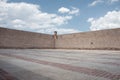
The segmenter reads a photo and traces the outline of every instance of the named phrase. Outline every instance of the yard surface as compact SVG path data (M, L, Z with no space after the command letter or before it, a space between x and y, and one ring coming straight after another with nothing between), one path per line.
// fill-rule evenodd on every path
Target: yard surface
M72 50L56 49L52 50L54 49L0 49L0 80L120 80L120 51L98 50Z

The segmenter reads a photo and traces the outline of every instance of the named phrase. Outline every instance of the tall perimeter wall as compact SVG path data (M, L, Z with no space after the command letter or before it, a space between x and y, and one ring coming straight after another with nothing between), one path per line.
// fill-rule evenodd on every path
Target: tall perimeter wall
M3 28L0 28L0 48L48 48L65 49L116 49L120 50L120 28L118 29L102 30L98 31L86 32L70 34L60 35L57 36L57 39L54 38L53 35L43 34L30 32L15 30Z
M98 31L86 32L80 33L70 34L62 35L58 35L58 39L56 39L55 47L58 48L74 49L119 49L120 51L120 28L118 29L102 30Z
M53 36L51 35L43 34L28 32L16 30L13 30L4 28L0 28L0 48L53 48L54 46L53 42L54 44Z

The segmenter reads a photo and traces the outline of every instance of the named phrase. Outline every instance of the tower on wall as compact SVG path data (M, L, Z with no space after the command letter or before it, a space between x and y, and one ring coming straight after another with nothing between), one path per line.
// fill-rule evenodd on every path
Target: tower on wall
M54 42L54 49L57 47L55 46L56 44L56 39L58 39L57 32L58 31L54 31L54 36L53 34Z
M58 39L57 32L58 31L54 31L54 39Z

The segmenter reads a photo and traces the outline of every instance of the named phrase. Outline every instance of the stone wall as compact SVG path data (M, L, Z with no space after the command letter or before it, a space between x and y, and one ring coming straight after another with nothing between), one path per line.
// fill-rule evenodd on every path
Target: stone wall
M30 32L15 30L3 28L0 28L0 48L53 48L54 46L53 42L54 43L53 37L52 35L44 34Z
M86 32L76 33L72 34L58 35L56 40L55 41L53 35L43 34L30 32L15 30L3 28L0 28L0 48L43 48L41 49L45 48L49 48L64 49L113 49L120 50L120 28L116 29L102 30L98 31Z
M56 39L55 47L58 48L74 49L119 49L120 51L120 28L118 29L102 30L98 31L86 32L71 34L62 35L58 35L58 39Z

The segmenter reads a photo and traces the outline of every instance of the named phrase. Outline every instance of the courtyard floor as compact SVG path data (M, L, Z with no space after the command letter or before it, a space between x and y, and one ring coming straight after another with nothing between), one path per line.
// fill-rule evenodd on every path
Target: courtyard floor
M120 51L100 50L74 50L56 49L14 49L0 49L0 80L120 80Z

